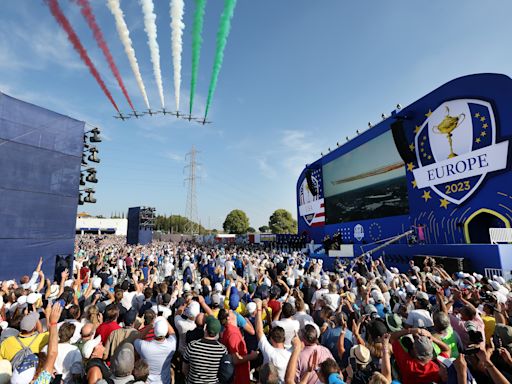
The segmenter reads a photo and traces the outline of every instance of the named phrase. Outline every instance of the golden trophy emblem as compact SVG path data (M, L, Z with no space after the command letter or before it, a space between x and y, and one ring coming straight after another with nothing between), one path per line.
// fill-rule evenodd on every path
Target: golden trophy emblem
M465 118L464 112L457 116L449 116L449 109L446 105L446 115L442 121L439 125L433 127L433 132L439 134L443 134L447 137L450 149L450 153L447 158L452 158L457 156L457 154L453 152L452 132L461 125Z

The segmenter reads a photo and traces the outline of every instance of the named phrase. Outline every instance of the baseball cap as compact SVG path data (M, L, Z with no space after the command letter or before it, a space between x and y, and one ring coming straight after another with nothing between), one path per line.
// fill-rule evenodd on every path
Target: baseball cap
M252 302L249 302L246 306L247 311L249 314L253 314L256 311L257 307L256 303Z
M221 298L219 294L218 293L214 293L211 297L211 298L212 305L220 305L221 301Z
M133 344L129 343L123 343L116 353L115 357L112 361L112 371L116 377L125 377L131 374L134 368L135 358L134 353L134 349Z
M222 289L222 284L218 282L216 284L215 282L214 289L217 292L222 292L223 288Z
M168 331L168 324L167 322L164 318L160 317L155 320L154 325L154 333L156 337L163 337L167 335Z
M86 342L83 347L82 352L83 355L85 359L90 359L91 356L94 350L101 342L101 336L97 336L97 337L93 339Z
M216 335L220 332L221 328L221 326L220 321L213 316L212 317L211 315L206 317L205 323L206 327L206 330L209 335Z
M102 283L102 279L98 277L94 278L92 282L93 288L94 289L99 289L101 287Z
M185 316L189 318L195 318L200 312L200 306L198 302L194 301L193 301L189 303L184 312Z
M424 300L428 301L429 299L429 297L427 293L422 291L417 291L416 295L416 299L420 300Z
M38 293L33 292L29 294L27 298L27 303L30 304L35 304L42 296L42 295Z
M433 347L432 342L428 337L424 336L419 336L414 339L414 342L413 347L417 357L421 360L427 360L432 359L433 355Z
M229 306L231 310L236 310L238 307L240 302L240 298L238 294L238 293L236 294L231 294L229 300Z
M39 316L38 312L32 312L24 316L20 323L20 329L23 331L29 332L33 330L36 326L38 319L39 321Z
M4 359L0 359L0 384L9 384L11 379L12 373L12 368L11 364L8 360Z
M395 332L396 332L402 329L402 319L398 314L394 313L387 313L385 318L387 326L389 327L390 331Z

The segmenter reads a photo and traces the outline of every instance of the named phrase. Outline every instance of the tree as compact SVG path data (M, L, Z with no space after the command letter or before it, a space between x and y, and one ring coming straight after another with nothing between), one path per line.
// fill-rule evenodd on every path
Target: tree
M230 212L227 216L223 224L223 228L226 233L241 234L246 233L249 227L249 220L247 216L243 210L235 209Z
M269 232L270 228L268 226L264 225L258 228L258 229L260 233L265 233Z
M247 230L248 233L255 233L256 231L256 229L252 227L249 227Z
M293 218L291 213L284 209L278 209L269 217L269 226L272 233L276 234L293 233L297 233L297 221Z

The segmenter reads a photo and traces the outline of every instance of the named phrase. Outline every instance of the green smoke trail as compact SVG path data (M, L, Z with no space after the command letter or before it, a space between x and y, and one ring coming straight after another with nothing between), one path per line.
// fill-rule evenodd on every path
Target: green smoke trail
M196 0L196 8L194 13L194 17L192 35L192 71L190 93L189 112L190 116L192 113L193 105L195 94L196 85L199 66L199 61L202 42L202 34L204 19L206 4L206 0Z
M225 0L223 14L222 12L219 28L217 35L216 50L211 80L208 95L205 113L205 119L208 113L211 102L217 83L224 56L224 52L227 42L227 38L229 34L231 26L231 20L233 16L237 0Z

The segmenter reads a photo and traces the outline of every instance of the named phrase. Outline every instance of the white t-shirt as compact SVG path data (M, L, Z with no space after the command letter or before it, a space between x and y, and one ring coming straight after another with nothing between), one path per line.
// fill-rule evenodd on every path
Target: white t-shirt
M179 343L178 350L183 354L186 349L186 332L196 329L196 324L194 320L184 319L181 315L177 315L174 319L176 329L179 335Z
M323 295L329 293L328 289L326 288L322 288L315 291L311 300L311 304L312 304L314 308L316 303L319 299L321 299ZM317 308L315 309L319 309L321 308Z
M149 341L140 340L140 339L135 340L134 345L136 351L149 366L149 374L147 383L154 384L169 383L171 380L170 374L171 368L171 361L176 349L176 336L173 334L166 339L162 341L155 340Z
M163 317L167 318L172 315L172 310L167 307L163 305L156 305L155 303L151 309L158 315L156 316L160 316L159 312L160 313L161 311Z
M429 312L423 309L415 309L410 311L406 320L405 323L406 324L413 327L428 328L433 326L433 322Z
M77 347L68 343L58 343L58 352L54 367L57 374L62 374L62 379L65 384L72 383L72 374L82 374L83 369L82 360L82 355ZM43 352L47 352L48 345L43 348Z
M276 327L278 326L283 328L285 332L285 347L290 349L291 345L291 341L296 334L298 334L300 327L300 322L291 318L284 319L278 320L272 322L272 327Z
M314 321L312 317L308 314L305 312L296 312L294 316L293 314L293 319L298 321L300 325L300 329L304 329L305 325L306 322L313 323Z
M272 363L277 369L279 377L279 382L284 384L286 370L291 354L290 350L284 349L276 348L271 345L264 335L259 341L258 345L261 352L264 360L264 364L268 363Z
M144 295L135 291L129 292L125 291L123 294L123 297L121 301L122 306L127 310L130 310L133 305L137 311L140 307L144 299Z

